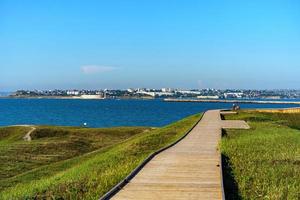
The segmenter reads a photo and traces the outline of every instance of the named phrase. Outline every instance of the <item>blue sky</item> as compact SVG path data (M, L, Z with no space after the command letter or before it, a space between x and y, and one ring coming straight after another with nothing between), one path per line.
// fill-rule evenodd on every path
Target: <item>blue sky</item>
M296 0L253 0L249 1L233 0L224 1L220 0L203 1L181 0L96 0L79 1L73 0L45 0L41 1L21 0L0 0L0 91L10 91L18 89L51 89L84 88L89 89L112 88L145 87L157 88L164 87L187 88L244 88L257 89L290 88L300 89L300 2Z

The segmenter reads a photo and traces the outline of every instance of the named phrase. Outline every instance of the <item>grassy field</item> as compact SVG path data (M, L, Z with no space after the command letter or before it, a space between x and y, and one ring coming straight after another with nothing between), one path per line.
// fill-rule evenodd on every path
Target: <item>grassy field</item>
M141 127L125 128L99 129L71 128L73 127L37 127L37 130L31 134L33 140L31 142L23 141L22 137L31 129L28 127L8 127L6 128L0 128L0 155L1 159L0 168L0 190L3 186L3 180L45 165L75 157L95 150L103 148L124 140L134 135L150 129Z
M226 197L229 199L290 199L300 200L300 114L268 113L260 113L252 111L242 111L237 115L226 116L226 119L239 119L246 120L252 128L249 130L226 130L225 135L222 139L221 148L223 156L224 166L224 172Z
M23 141L22 138L30 128L24 127L12 127L0 128L0 155L1 159L0 168L0 199L97 199L121 180L128 174L151 153L175 141L187 132L199 119L201 115L194 115L164 127L155 129L144 127L128 127L101 129L93 129L65 127L37 127L37 129L32 135L33 140L30 142Z

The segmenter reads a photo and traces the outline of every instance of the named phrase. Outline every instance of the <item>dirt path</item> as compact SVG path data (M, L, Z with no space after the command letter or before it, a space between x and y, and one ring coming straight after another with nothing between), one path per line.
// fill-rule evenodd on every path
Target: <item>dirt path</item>
M248 124L243 121L222 121L219 110L206 111L202 119L190 133L187 137L174 146L159 154L150 161L124 188L112 198L118 200L143 199L147 199L151 200L156 199L180 199L184 200L189 199L211 199L223 199L222 190L222 178L220 166L220 153L218 149L218 144L221 137L222 128L238 128L245 129L249 128Z
M31 133L35 131L36 129L36 127L32 125L13 125L9 127L27 127L31 128L26 134L23 138L23 140L27 141L31 141L32 140L31 135Z
M32 126L26 126L31 128L31 130L29 130L25 136L22 138L26 141L31 141L32 140L31 135L31 133L35 131L36 129L36 127Z

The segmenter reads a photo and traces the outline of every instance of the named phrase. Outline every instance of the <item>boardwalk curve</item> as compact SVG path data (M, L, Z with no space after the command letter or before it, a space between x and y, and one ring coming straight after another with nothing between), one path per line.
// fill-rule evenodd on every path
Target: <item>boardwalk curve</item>
M200 121L194 128L184 139L174 146L161 153L156 156L120 191L112 198L116 200L145 199L212 199L223 199L221 166L220 159L220 153L218 150L218 144L221 137L222 128L241 128L245 129L249 128L248 124L243 121L225 121L221 119L219 110L210 110L205 113Z

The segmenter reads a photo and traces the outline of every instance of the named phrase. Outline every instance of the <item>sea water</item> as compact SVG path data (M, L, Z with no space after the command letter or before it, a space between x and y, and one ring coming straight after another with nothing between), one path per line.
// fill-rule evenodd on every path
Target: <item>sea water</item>
M125 126L147 126L160 127L176 121L193 114L199 113L209 109L228 109L232 107L232 103L221 103L177 102L165 102L159 99L153 100L118 100L114 99L98 100L66 99L6 99L0 98L0 126L15 125L21 124L40 125L78 126L82 126L85 122L88 127L102 127ZM295 107L298 105L270 104L240 104L241 108L278 108Z

